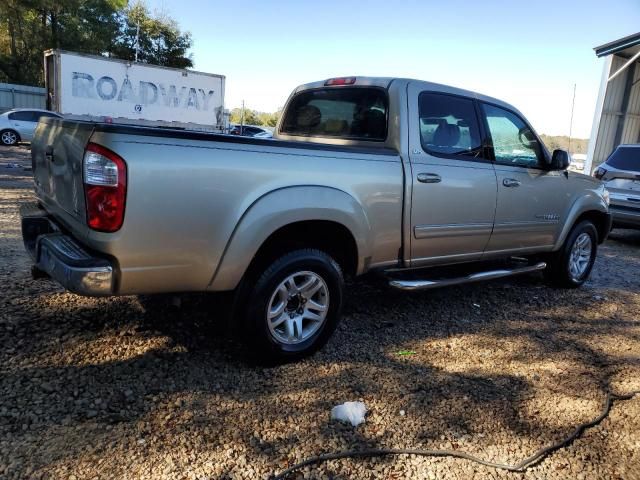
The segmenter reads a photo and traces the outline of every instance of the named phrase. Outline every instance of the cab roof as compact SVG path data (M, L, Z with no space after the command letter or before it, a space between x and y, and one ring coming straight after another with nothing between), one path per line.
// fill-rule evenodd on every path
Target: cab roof
M340 79L348 79L351 83L336 85L331 85L328 83L338 79L334 78L309 83L298 86L292 93L295 94L311 89L326 88L344 88L345 86L372 87L378 87L388 89L394 84L399 84L405 87L411 83L419 84L426 90L430 90L475 98L490 103L505 107L522 115L517 108L499 99L468 90L463 89L447 85L410 78L392 77L346 76L348 77L337 77Z

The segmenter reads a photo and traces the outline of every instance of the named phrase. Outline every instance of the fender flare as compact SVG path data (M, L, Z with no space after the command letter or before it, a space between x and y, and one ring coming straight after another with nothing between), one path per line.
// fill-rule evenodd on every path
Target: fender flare
M353 196L341 190L332 187L307 185L280 188L266 193L254 201L241 216L226 246L219 263L208 286L208 290L221 291L236 288L257 252L267 239L275 232L281 228L297 222L318 220L335 222L347 228L355 239L358 253L357 272L361 273L364 269L364 259L370 255L371 226L363 207Z
M580 216L588 212L596 212L604 214L607 214L609 210L607 205L603 198L598 195L594 192L588 192L588 193L580 197L575 201L570 209L563 227L554 245L553 251L556 251L560 249L564 243L569 233Z

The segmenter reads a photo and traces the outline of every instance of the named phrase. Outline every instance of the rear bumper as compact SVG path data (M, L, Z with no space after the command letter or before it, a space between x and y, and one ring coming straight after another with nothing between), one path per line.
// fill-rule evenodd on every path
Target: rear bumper
M107 296L115 294L115 268L110 260L90 252L70 236L63 233L56 222L34 204L27 204L21 210L22 234L25 248L34 261L36 268L47 274L67 289L77 294L89 296Z
M640 206L637 208L612 204L610 206L610 212L613 218L613 225L618 227L627 228L640 228Z

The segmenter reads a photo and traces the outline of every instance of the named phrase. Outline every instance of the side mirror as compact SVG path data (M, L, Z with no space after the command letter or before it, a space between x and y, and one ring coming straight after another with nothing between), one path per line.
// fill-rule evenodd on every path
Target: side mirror
M553 151L550 165L549 166L550 170L565 170L569 167L570 163L570 157L568 151L557 149Z

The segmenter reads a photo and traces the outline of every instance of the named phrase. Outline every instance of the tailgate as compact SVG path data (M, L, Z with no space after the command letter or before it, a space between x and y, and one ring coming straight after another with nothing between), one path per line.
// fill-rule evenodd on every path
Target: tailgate
M52 214L69 227L86 226L85 202L83 184L83 158L86 145L93 131L93 124L89 123L54 119L48 119L39 123L31 147L34 178L36 194L46 210Z
M611 204L619 206L635 208L640 209L640 174L635 178L615 178L607 182L606 186L610 193L611 199Z

